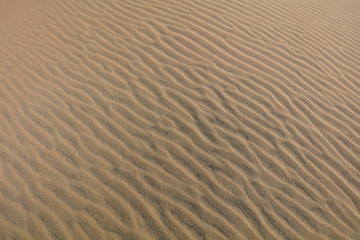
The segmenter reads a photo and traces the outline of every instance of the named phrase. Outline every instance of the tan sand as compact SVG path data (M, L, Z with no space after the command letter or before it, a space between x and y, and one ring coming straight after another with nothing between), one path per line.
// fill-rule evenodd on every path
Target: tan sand
M0 239L209 239L291 239L335 239L360 239L360 2L356 0L261 0L257 1L243 0L93 0L0 0Z

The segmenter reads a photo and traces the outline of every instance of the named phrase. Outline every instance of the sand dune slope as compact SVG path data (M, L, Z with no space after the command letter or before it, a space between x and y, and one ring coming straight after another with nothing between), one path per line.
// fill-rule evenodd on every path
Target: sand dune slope
M88 1L32 0L0 1L0 239L267 239L360 239L360 2L353 0L294 0L199 0L189 1L167 0L100 0Z

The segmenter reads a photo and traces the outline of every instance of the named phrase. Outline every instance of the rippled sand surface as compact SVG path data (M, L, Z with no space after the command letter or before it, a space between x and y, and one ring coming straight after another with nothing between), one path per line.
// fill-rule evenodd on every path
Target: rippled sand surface
M325 240L360 239L360 2L356 0L261 0L257 1L243 0L72 0L0 0L0 239L110 239L215 239L254 240L288 239Z

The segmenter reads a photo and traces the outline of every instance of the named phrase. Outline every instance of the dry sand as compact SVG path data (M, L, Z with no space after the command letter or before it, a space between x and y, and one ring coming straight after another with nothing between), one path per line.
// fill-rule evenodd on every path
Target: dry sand
M0 239L235 239L291 239L360 239L360 2L356 0L196 0L192 1L120 0L0 0Z

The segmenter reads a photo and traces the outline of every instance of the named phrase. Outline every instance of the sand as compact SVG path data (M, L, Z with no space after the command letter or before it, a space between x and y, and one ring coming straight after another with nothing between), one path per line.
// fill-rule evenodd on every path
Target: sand
M181 0L72 0L0 0L0 239L182 239L232 239L236 240L277 239L335 240L360 239L360 2L356 0L258 0Z

